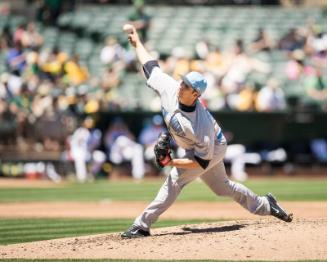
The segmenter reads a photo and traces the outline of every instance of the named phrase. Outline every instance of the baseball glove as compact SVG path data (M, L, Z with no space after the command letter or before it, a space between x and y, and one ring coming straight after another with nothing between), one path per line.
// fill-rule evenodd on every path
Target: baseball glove
M158 140L154 148L155 158L156 163L158 167L162 168L165 166L172 160L171 155L170 141L170 137L169 133L163 132L159 134Z

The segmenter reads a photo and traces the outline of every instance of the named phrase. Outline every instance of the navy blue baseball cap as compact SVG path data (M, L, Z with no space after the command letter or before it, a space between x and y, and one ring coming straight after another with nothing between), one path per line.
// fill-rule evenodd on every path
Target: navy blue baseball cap
M204 93L207 87L207 82L203 75L197 72L193 71L191 72L190 72L184 76L181 76L182 79L185 84L193 88L194 89L201 95Z

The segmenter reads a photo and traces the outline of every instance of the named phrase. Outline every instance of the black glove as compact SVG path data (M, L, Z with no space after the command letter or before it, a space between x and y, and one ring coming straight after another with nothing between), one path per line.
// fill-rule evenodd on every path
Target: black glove
M170 153L171 153L170 142L170 134L165 132L161 132L158 138L158 140L154 148L155 158L156 163L158 167L162 168L168 164L172 159Z

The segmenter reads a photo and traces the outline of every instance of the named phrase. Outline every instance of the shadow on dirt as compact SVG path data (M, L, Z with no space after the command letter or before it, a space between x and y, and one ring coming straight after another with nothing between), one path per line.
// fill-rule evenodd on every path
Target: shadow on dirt
M184 235L198 233L217 233L233 231L239 230L247 226L247 224L235 224L235 225L216 227L203 228L199 229L200 228L183 227L182 230L185 232L175 232L160 234L157 236L172 235Z
M204 228L200 229L196 228L187 227L181 228L185 231L192 233L211 233L226 232L238 230L247 226L246 224L236 224L234 225L226 226L210 228Z

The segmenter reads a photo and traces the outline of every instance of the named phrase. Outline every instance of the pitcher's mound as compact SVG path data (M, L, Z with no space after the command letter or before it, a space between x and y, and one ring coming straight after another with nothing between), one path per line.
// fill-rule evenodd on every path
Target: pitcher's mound
M151 237L132 239L122 239L118 233L69 238L4 246L0 246L0 258L57 259L98 259L102 258L113 259L183 259L187 260L198 259L235 260L298 260L327 259L327 219L296 219L291 223L286 223L273 218L268 218L259 220L245 220L181 226L157 229L153 229Z

